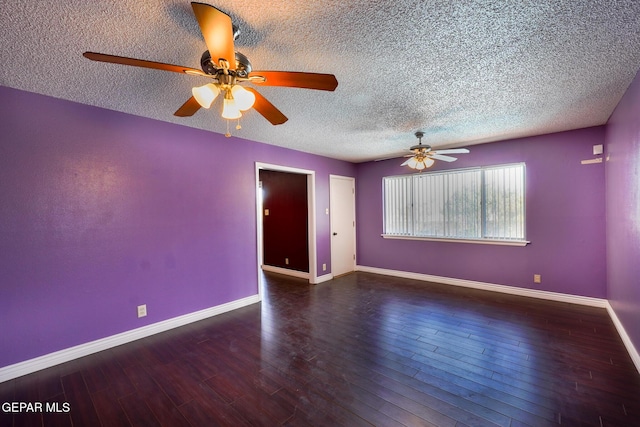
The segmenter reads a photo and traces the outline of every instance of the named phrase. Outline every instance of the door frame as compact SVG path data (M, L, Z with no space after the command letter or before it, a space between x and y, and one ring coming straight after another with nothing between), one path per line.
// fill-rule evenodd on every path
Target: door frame
M255 185L257 236L257 270L259 290L260 297L262 297L262 290L263 286L261 270L263 262L263 231L262 216L263 212L260 182L260 170L267 170L307 175L307 200L308 232L309 272L307 277L310 283L315 283L317 279L316 218L315 208L316 204L315 185L315 171L280 165L259 162L255 162ZM301 277L304 273L295 275Z
M355 177L336 175L330 174L329 177L330 209L330 230L333 234L334 226L334 206L330 205L333 200L333 193L332 188L334 180L346 180L352 182L353 186L352 200L353 202L353 218L354 222L353 227L353 252L352 269L350 272L356 271L357 243L356 226L355 222L356 218L356 210ZM332 274L335 278L334 265L334 252L333 239L331 239L331 260Z

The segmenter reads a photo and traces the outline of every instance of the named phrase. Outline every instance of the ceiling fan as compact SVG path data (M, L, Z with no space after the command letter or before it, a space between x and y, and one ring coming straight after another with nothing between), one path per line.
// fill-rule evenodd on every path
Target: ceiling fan
M430 145L423 145L421 140L425 133L419 131L414 134L420 142L416 145L409 147L413 154L411 154L404 157L411 157L400 166L408 166L414 169L422 171L424 169L431 167L435 162L435 160L439 160L447 162L452 162L458 159L444 154L462 154L469 153L469 149L464 148L437 150L432 150Z
M255 89L240 84L246 82L261 86L277 86L334 91L338 84L336 77L332 74L280 71L254 71L248 58L239 52L235 52L234 42L239 34L238 28L234 26L229 15L210 5L197 2L190 2L205 41L207 49L202 55L200 62L202 70L188 67L93 52L84 52L83 56L91 60L162 70L211 78L210 83L192 89L192 95L173 115L181 117L193 116L201 107L209 108L220 93L223 97L222 117L228 120L238 119L242 116L242 112L253 108L275 126L281 124L289 120L284 114ZM226 136L230 136L228 129Z

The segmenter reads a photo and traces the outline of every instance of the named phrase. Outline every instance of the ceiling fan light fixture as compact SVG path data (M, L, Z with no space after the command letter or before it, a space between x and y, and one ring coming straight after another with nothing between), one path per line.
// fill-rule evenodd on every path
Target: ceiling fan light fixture
M192 92L193 96L200 105L204 108L210 108L213 102L220 93L220 89L213 83L210 83L205 85L197 87L192 88Z
M227 120L239 120L243 112L252 108L273 125L284 124L288 119L280 110L254 89L237 86L236 82L248 82L260 85L312 89L326 91L334 91L338 84L336 77L332 74L284 71L254 71L248 58L235 50L235 41L239 33L238 27L234 25L229 14L211 5L194 1L191 6L207 48L200 58L201 70L184 66L87 51L82 55L90 60L166 71L211 78L211 83L192 88L192 96L173 114L178 117L191 117L201 108L209 108L222 91L224 100L221 116Z
M254 104L256 99L255 94L247 90L243 87L239 85L234 85L231 90L231 93L235 101L237 106L240 111L245 111L250 109Z
M408 166L413 169L421 171L432 166L436 160L447 162L452 162L458 159L445 154L460 154L469 153L469 150L465 148L461 148L438 150L432 150L430 145L423 145L421 140L425 133L419 131L414 134L420 142L416 145L412 146L409 150L413 152L413 155L404 156L410 158L400 165L403 166Z

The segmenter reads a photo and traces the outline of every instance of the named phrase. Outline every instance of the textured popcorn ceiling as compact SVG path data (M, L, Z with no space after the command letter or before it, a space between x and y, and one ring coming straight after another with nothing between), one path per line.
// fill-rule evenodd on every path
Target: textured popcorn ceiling
M414 131L425 131L424 142L436 147L454 147L604 124L640 67L640 0L535 0L333 1L289 0L269 1L245 0L209 2L230 14L241 32L235 48L250 58L254 69L334 73L340 84L335 92L272 87L258 89L290 119L285 125L273 126L253 110L243 116L241 131L232 130L234 136L356 162L395 156L416 142ZM87 50L199 68L199 58L206 47L188 1L117 0L101 1L73 0L58 1L8 0L0 8L2 51L0 84L11 87L219 133L226 132L226 122L219 117L218 104L210 110L202 109L191 118L175 118L172 113L190 96L190 87L206 83L202 77L89 61L81 55Z

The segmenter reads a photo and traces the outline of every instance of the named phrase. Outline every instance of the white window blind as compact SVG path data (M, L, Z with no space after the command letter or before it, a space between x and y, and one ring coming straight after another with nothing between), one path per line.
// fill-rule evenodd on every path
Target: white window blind
M484 217L485 230L484 234L485 238L504 239L524 239L524 165L513 165L513 166L489 168L484 169L485 190L484 195Z
M389 236L401 236L452 239L525 240L525 208L524 164L454 170L383 178L384 214L384 235Z
M385 210L384 214L385 218L385 229L389 234L408 236L413 235L413 224L411 204L412 181L404 179L404 177L386 177L384 180Z

